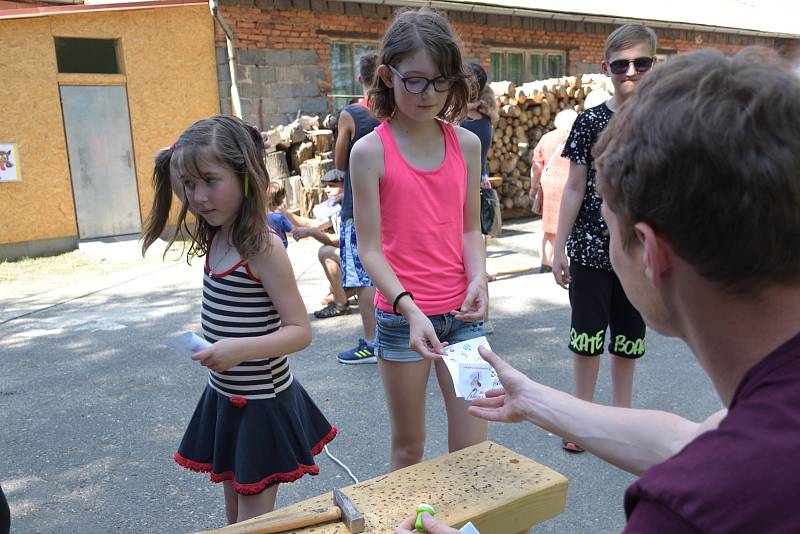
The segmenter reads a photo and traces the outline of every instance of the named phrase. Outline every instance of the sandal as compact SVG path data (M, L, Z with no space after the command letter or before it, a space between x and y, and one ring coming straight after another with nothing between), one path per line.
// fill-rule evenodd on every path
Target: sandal
M314 311L314 316L319 319L328 318L344 315L348 315L352 313L350 308L348 304L341 306L341 307L334 302L332 302L320 310Z
M573 453L580 453L584 452L584 449L573 442L566 440L562 440L562 448L568 452Z

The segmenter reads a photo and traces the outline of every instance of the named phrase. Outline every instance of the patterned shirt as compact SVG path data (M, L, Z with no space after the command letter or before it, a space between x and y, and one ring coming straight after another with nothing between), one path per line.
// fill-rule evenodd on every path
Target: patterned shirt
M253 337L268 334L278 330L281 325L280 317L269 296L256 276L252 274L246 262L241 262L226 272L212 275L206 260L203 284L202 311L201 321L204 337L212 343L224 338ZM293 378L287 357L281 357L243 361L227 371L220 373L209 371L209 385L223 395L244 397L250 399L262 399L273 398L291 385Z
M570 258L583 266L612 271L609 254L609 232L606 224L601 215L602 201L596 191L596 171L591 151L601 131L605 128L614 113L604 103L580 113L575 122L566 143L562 156L578 164L587 166L587 180L585 194L571 233L567 241L567 252Z

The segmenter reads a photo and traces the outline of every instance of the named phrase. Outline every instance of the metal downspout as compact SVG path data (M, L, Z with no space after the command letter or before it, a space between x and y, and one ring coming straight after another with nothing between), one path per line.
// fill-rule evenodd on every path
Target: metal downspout
M209 7L212 15L219 24L226 36L227 51L231 82L230 90L232 111L237 118L242 118L241 104L239 94L237 83L236 66L235 37L231 29L219 13L217 0L209 0Z

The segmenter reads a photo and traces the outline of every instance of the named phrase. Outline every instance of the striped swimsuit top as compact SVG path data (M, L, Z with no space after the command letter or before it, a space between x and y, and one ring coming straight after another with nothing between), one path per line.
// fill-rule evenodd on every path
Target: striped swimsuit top
M242 261L226 272L211 275L207 255L204 271L201 320L204 337L212 343L225 338L255 337L277 331L281 325L281 319L269 296L258 279L250 270L246 261ZM244 361L227 371L220 373L209 370L208 384L214 389L225 396L238 396L250 399L264 399L273 398L291 385L293 379L287 356Z

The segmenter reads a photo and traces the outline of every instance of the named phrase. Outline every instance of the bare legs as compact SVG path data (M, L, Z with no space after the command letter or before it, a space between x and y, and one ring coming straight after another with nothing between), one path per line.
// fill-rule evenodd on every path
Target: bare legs
M430 360L410 362L395 362L379 359L379 367L389 410L391 430L390 470L396 470L420 462L423 456L425 437L425 404L426 388L430 367Z
M389 409L392 435L391 439L390 468L395 470L420 462L423 456L425 441L425 404L426 388L430 370L430 361L426 360L411 362L396 362L379 359L379 366ZM443 362L436 362L436 374L444 399L448 420L448 445L451 452L486 440L488 425L485 421L467 415L468 402L456 397L452 382Z
M358 305L364 332L364 340L370 343L374 341L376 326L376 321L374 309L374 304L375 286L357 287Z
M328 245L324 245L319 248L318 254L318 258L329 281L334 297L334 302L340 307L347 305L347 295L342 285L340 261L338 248Z
M632 387L635 368L635 360L611 355L611 372L613 392L613 405L620 407L632 407ZM600 356L590 357L573 354L575 379L575 397L591 402L594 396L600 363Z
M467 411L469 403L463 399L456 396L452 379L445 363L440 360L435 362L435 369L438 382L443 395L448 421L448 449L450 453L485 441L488 436L488 422L484 420L470 416Z
M625 358L613 355L611 361L611 368L613 391L613 402L614 406L630 408L632 404L632 388L636 359Z
M573 358L575 381L575 396L582 400L591 402L594 396L599 369L600 363L600 356L590 357L573 354Z
M555 234L551 233L544 233L543 236L541 248L541 265L548 267L552 267L554 251Z
M229 524L243 521L272 511L274 507L278 489L278 485L271 486L258 494L252 495L245 495L236 493L230 480L223 481L226 515Z

